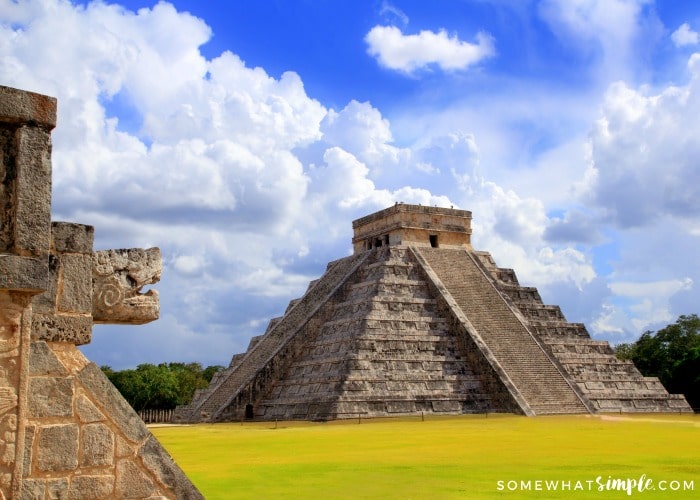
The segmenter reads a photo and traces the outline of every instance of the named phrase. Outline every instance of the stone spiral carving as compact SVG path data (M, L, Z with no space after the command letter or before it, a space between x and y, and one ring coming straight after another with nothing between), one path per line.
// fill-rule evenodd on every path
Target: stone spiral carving
M159 315L159 299L157 291L153 290L142 292L142 287L159 282L162 269L162 258L159 248L145 249L126 249L97 251L93 253L93 322L98 323L123 324L143 324L157 319Z

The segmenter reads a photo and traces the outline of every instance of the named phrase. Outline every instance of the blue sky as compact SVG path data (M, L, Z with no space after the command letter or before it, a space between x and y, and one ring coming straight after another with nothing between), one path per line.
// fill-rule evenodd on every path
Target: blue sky
M700 270L696 254L700 237L700 124L700 3L642 0L301 1L73 3L59 0L0 1L0 83L58 97L59 124L53 134L54 218L95 225L97 248L160 246L164 256L160 321L141 327L98 326L85 353L97 363L122 368L145 362L180 361L225 364L314 280L323 273L326 263L351 252L351 221L399 201L464 208L474 213L474 247L491 252L500 266L515 268L522 284L537 286L546 303L559 304L569 320L585 322L593 337L621 343L674 321L680 314L698 313Z

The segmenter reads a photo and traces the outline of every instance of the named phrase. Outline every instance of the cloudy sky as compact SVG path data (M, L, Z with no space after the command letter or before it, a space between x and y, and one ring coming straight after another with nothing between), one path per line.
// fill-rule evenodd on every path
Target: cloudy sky
M0 83L58 97L58 125L53 134L54 219L95 225L97 248L160 246L164 257L160 321L141 327L98 326L85 352L93 361L122 369L146 362L180 361L225 364L256 335L336 259L351 253L352 220L401 201L472 210L475 248L490 251L500 266L515 268L522 284L538 287L546 303L559 304L569 320L584 322L594 338L626 342L700 308L700 3L671 0L319 0L124 2L120 4L55 0L0 0Z

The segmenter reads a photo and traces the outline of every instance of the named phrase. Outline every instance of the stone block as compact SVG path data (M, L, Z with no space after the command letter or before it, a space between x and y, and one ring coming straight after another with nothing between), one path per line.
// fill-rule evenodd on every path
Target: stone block
M153 436L150 436L141 449L140 452L144 465L163 483L168 485L171 489L174 496L179 499L202 499L204 498L188 479L166 451L157 441Z
M78 442L79 430L78 425L72 424L63 424L43 427L39 428L36 458L34 462L37 468L42 471L47 472L68 471L76 469L78 465Z
M30 351L29 374L31 376L41 375L48 376L67 376L67 371L50 348L46 342L40 341L31 342Z
M115 442L115 437L113 432L105 424L98 423L84 425L82 429L80 445L81 451L81 458L80 465L84 467L111 466L114 462Z
M48 286L49 280L48 266L45 259L42 259L5 254L0 256L0 289L14 290L36 292L46 290Z
M69 378L59 377L32 377L29 382L28 398L29 414L30 418L61 417L69 417L73 415L72 403L74 391L73 380Z
M154 492L154 484L150 477L143 472L140 467L130 460L120 460L117 464L116 470L115 487L115 495L121 499L144 498L150 497Z
M79 381L91 394L94 399L99 400L125 437L134 442L142 442L150 433L145 425L138 415L97 366L93 363L89 363L76 375Z
M17 124L34 122L50 130L56 126L57 103L56 98L17 89L5 86L0 86L0 122L4 123Z
M84 395L80 395L77 399L76 404L76 412L80 421L83 423L90 423L104 421L105 417L101 411Z
M114 477L110 475L86 475L84 476L75 476L71 479L67 497L70 500L99 500L107 498L111 498L114 490Z
M60 294L57 299L57 309L59 312L82 313L91 315L92 311L92 258L91 254L63 254L60 256L61 262L61 279Z
M34 340L41 340L49 342L60 342L71 343L77 345L84 345L90 343L92 331L92 318L88 315L66 315L35 313L32 318L32 335Z
M38 257L47 257L49 253L51 223L50 219L51 197L51 160L50 156L51 146L49 133L36 127L20 127L16 132L16 152L15 161L17 170L16 177L14 208L14 242L15 252L22 255Z
M91 254L93 250L94 238L94 226L65 222L52 222L51 246L53 251L59 253L74 253Z
M32 454L34 438L36 433L36 427L32 425L27 425L25 428L24 446L23 469L23 474L26 476L32 476Z
M69 487L68 478L60 478L58 479L50 479L46 481L46 485L47 499L56 500L62 500L66 498L68 491Z
M46 495L46 484L45 480L37 479L26 479L22 481L22 490L20 500L43 500Z

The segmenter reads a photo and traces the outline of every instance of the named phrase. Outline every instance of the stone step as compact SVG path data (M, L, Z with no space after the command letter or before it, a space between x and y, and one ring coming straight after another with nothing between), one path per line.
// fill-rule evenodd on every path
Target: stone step
M588 412L585 406L559 370L501 296L499 292L465 250L429 249L417 249L437 275L515 386L535 413L546 411L546 407L537 407L541 403L557 400L560 406L576 412ZM541 302L536 289L510 286L511 292L519 297L524 294Z

